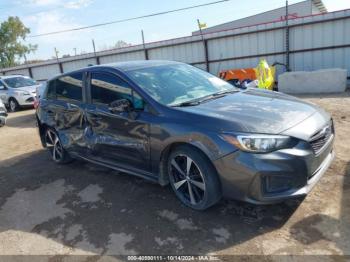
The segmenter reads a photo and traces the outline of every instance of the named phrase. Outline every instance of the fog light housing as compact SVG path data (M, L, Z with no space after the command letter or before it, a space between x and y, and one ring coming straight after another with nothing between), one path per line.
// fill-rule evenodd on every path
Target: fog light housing
M264 182L264 191L267 193L278 193L282 192L287 191L293 188L293 180L291 177L285 176L265 176L263 180Z

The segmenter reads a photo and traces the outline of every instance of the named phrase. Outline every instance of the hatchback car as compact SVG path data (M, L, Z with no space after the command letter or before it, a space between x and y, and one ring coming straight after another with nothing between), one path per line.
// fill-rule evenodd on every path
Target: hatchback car
M20 75L9 75L7 76L0 76L0 98L7 107L13 112L18 110L23 107L33 106L34 100L35 102L36 90L38 83L29 77Z
M186 64L167 61L136 61L89 67L53 78L48 83L37 109L37 119L42 145L47 148L56 163L67 163L73 158L79 158L124 172L145 178L163 185L170 184L177 197L186 205L197 210L203 210L216 203L223 197L263 204L279 202L292 197L304 196L309 192L325 172L333 158L333 146L334 130L331 117L321 108L284 94L256 89L239 90L230 84L206 72Z

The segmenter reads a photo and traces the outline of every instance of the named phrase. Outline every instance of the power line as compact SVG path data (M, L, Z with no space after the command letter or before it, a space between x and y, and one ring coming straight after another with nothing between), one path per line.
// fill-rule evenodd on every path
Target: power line
M169 10L161 12L155 13L150 14L136 17L123 19L97 24L69 29L51 32L40 34L28 36L32 38L37 37L51 35L69 32L81 30L98 27L104 26L112 24L124 22L134 20L151 17L161 15L177 12L196 8L212 5L229 1L231 0L218 0L220 1L211 2L203 4L186 7L177 9Z

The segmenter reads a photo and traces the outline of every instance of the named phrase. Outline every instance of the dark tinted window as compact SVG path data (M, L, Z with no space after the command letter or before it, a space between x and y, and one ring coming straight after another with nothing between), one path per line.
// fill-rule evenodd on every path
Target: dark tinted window
M47 89L46 98L49 99L56 99L55 83L55 81L51 81L47 83Z
M118 77L111 74L103 73L92 73L91 78L91 92L92 102L96 104L101 104L108 105L112 102L121 99L127 99L134 104L135 108L139 109L143 108L142 98L134 93L135 98L133 100L133 93L130 87L125 81Z
M73 74L67 75L60 77L55 81L56 97L59 100L63 100L72 101L70 100L78 101L82 101L83 75L82 73L75 73Z

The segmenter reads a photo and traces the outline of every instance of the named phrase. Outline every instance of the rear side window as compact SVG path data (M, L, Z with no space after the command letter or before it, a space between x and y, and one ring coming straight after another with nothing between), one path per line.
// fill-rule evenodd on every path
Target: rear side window
M83 78L83 73L73 73L75 74L71 74L60 77L59 78L55 80L55 87L56 99L66 101L82 101Z

